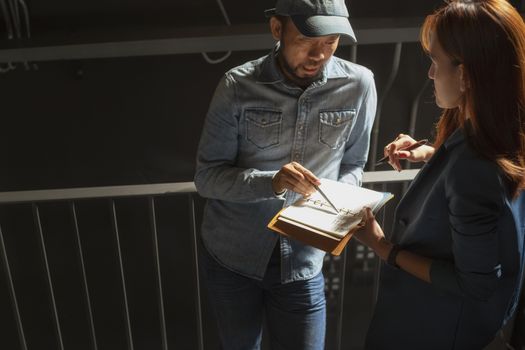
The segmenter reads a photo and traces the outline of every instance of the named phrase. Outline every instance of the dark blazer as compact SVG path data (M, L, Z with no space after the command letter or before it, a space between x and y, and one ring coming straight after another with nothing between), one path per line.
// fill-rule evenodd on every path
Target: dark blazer
M457 129L436 152L431 159L421 170L400 202L396 210L394 227L390 238L404 249L433 259L430 273L432 284L422 281L402 270L382 264L378 299L367 336L366 349L440 349L481 349L493 339L497 332L515 311L524 270L525 197L523 193L515 200L509 197L501 173L495 164L477 155L466 141L463 131Z

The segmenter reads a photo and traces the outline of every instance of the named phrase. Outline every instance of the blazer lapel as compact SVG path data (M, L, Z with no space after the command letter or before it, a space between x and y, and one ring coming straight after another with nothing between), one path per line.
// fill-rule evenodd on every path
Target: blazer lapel
M429 161L423 166L414 179L410 184L406 192L403 197L403 199L407 198L413 194L415 188L417 188L418 184L425 179L428 179L428 174L435 166L435 164L439 164L441 159L443 158L446 151L442 145L435 153Z

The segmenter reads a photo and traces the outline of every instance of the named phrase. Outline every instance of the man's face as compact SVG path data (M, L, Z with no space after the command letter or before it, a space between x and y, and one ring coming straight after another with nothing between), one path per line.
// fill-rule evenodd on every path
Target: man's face
M280 47L278 55L278 60L284 75L290 80L300 86L305 87L309 85L319 77L325 64L331 57L338 47L339 35L333 35L317 37L307 37L301 34L291 19L287 20L284 24L274 17L270 21L272 33L275 39L280 41Z

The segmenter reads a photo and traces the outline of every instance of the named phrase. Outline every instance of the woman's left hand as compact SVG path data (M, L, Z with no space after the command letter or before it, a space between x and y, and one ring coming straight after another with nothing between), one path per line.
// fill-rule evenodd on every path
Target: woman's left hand
M367 246L373 250L378 255L384 260L388 254L390 244L385 240L385 236L383 231L381 227L375 218L374 214L370 208L365 208L364 226L360 229L354 233L354 237Z

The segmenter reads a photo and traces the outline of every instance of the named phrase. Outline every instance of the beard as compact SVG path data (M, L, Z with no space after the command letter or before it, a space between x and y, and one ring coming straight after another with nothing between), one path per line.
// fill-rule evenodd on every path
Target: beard
M281 39L280 44L280 48L277 57L279 64L281 68L285 73L285 77L293 83L301 87L307 87L322 77L322 73L324 68L324 64L319 68L318 72L315 76L305 77L298 76L297 71L298 68L293 68L287 61L283 54L279 53L284 49L284 43ZM313 63L309 65L316 65Z

